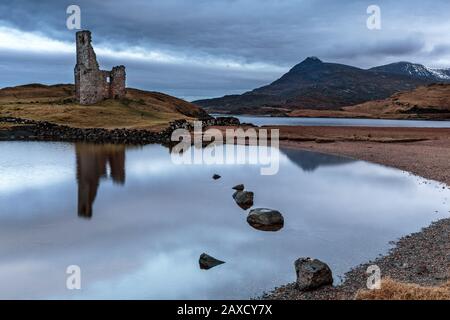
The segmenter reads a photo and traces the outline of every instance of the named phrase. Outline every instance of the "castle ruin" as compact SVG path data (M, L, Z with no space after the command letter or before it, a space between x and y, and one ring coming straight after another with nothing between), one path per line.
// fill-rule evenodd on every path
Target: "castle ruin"
M114 67L111 71L100 70L94 50L91 44L91 31L80 31L76 33L76 41L77 63L75 67L75 80L76 100L83 105L88 105L97 103L106 99L119 99L124 97L126 93L126 85L125 87L126 77L125 68L123 65Z

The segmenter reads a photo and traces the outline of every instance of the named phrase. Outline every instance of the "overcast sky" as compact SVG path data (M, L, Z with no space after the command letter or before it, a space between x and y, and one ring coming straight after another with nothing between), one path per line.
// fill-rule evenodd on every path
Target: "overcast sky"
M432 67L450 67L450 0L423 1L413 0L370 1L360 0L161 0L39 0L0 0L0 87L36 82L48 84L73 82L73 69L75 62L74 30L66 29L66 9L71 3L81 6L81 27L92 31L94 45L102 68L109 69L114 65L123 64L127 67L127 86L165 92L189 100L243 92L273 81L308 56L317 56L325 61L343 63L365 68L397 61L413 61ZM367 7L376 3L381 9L381 30L369 30L366 25Z

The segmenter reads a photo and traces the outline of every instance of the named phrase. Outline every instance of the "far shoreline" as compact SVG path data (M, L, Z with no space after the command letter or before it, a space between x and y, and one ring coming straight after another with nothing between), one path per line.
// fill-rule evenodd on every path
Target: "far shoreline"
M225 113L211 112L207 111L209 115L215 117L219 116L242 117L269 118L283 118L287 119L304 118L306 119L310 118L325 119L350 119L373 120L384 120L407 121L450 121L450 117L439 117L434 114L429 114L425 116L410 114L404 114L403 116L395 115L376 116L372 115L354 115L347 113L344 111L322 110L305 110L305 114L296 115L278 114L263 114L241 113ZM313 112L310 114L306 113L308 112Z

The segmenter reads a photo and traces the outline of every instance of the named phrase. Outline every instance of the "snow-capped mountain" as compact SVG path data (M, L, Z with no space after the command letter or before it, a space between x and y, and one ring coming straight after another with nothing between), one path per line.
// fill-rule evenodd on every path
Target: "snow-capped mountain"
M372 100L384 99L396 92L410 90L420 86L437 82L431 72L423 70L420 76L418 68L411 69L411 75L407 67L395 64L382 67L368 70L342 64L324 62L316 57L309 57L300 63L294 66L286 73L278 79L269 84L239 95L231 95L218 98L194 101L194 103L211 111L217 112L244 113L255 113L259 109L263 110L272 109L338 109L345 106L353 105Z
M269 84L244 93L240 95L230 95L218 98L194 101L194 103L207 109L211 112L246 113L254 114L259 113L265 114L270 110L276 114L280 111L300 109L338 109L342 107L354 105L368 101L385 99L398 92L409 91L418 87L438 83L450 83L450 69L432 69L419 64L407 62L399 62L367 69L363 69L347 65L325 62L316 57L309 57L293 67L280 78Z
M421 64L417 64L408 62L398 62L376 67L369 69L371 71L388 73L393 74L404 75L427 80L432 81L442 82L442 81L446 82L450 80L450 69L436 69L428 68Z
M446 80L450 80L450 68L446 69L429 69L429 71L433 73L438 79Z

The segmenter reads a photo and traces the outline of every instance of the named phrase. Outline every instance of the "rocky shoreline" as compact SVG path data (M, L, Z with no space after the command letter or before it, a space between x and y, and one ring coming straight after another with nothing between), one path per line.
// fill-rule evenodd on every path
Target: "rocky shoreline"
M0 119L0 124L4 123L12 126L6 130L0 130L0 141L14 140L29 141L51 141L74 142L104 143L127 144L141 145L158 143L166 145L171 143L171 135L174 130L179 129L183 129L192 130L192 124L187 120L176 120L169 123L168 127L161 131L154 131L148 130L119 128L115 129L91 128L76 128L44 121L40 121L11 117L4 117ZM203 127L212 126L235 126L240 124L239 119L232 117L219 117L202 120Z
M325 286L314 291L300 292L293 283L277 288L273 291L261 297L262 299L285 300L343 300L354 299L359 290L365 290L368 277L366 270L371 265L377 265L381 270L382 278L388 277L392 279L406 283L412 283L425 286L439 286L450 279L450 219L442 219L416 233L405 236L398 241L388 254L358 266L346 273L344 282L337 286Z
M325 286L313 291L302 292L297 289L295 282L276 288L271 292L263 295L261 299L286 300L342 300L355 299L359 290L365 290L368 277L366 273L368 266L377 265L381 270L382 277L392 279L396 281L424 286L440 286L450 280L450 218L438 220L420 231L403 237L397 241L390 243L395 246L386 254L366 263L356 266L345 274L343 283L336 286ZM414 132L427 140L423 141L392 143L385 143L369 141L334 141L328 144L322 144L308 141L292 140L283 141L282 146L292 148L320 152L359 159L394 167L442 183L442 188L449 188L450 181L448 155L450 151L450 142L448 129L424 129ZM347 131L354 133L356 128L326 128L328 135L337 134L342 136ZM395 128L386 128L382 129L368 128L373 134L378 130L382 131L387 135L395 136L399 130ZM303 134L304 128L289 128L291 138Z

